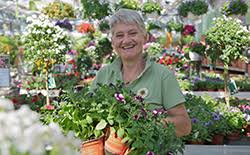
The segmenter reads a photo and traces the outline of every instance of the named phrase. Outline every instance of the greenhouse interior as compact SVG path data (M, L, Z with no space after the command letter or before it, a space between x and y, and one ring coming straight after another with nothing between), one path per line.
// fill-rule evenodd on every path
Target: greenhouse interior
M201 155L250 155L250 20L250 0L0 0L0 155L111 155Z

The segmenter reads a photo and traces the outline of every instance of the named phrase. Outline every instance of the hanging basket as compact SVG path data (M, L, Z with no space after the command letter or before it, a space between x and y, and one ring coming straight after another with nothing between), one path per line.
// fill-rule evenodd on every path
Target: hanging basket
M105 136L103 134L103 136L97 139L90 140L82 143L81 150L81 155L104 155L104 140Z
M202 60L202 56L199 54L195 52L191 52L190 50L189 55L189 57L191 61L201 61Z

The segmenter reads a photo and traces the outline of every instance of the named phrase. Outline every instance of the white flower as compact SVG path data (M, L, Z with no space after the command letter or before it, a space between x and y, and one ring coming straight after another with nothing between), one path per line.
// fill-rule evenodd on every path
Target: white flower
M13 102L11 100L3 98L0 98L0 111L1 109L6 110L13 110L14 109Z

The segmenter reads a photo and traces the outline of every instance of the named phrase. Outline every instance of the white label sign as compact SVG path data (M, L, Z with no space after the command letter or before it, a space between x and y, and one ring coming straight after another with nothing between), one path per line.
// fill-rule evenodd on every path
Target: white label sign
M0 87L9 87L10 85L10 69L6 68L0 68Z

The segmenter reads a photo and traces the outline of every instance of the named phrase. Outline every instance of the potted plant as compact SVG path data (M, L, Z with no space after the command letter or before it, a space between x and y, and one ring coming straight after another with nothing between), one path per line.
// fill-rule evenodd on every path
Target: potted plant
M139 1L135 0L120 0L120 2L119 3L115 5L115 9L117 10L121 8L133 9L134 10L139 10L140 6Z
M50 3L45 7L43 8L42 12L49 17L53 19L58 19L71 18L75 18L75 15L74 10L72 6L72 5L69 4L64 2L56 1L51 3Z
M173 124L170 123L166 126L163 122L162 124L162 119L167 117L166 111L162 109L150 109L148 104L143 103L143 95L145 92L138 95L134 95L126 89L124 87L121 83L117 86L112 86L115 91L110 91L112 88L105 86L101 88L106 96L114 96L112 100L113 100L108 117L108 121L111 126L111 132L110 136L105 143L105 148L110 152L114 154L118 154L123 153L128 147L129 149L128 154L145 154L151 152L157 154L165 154L169 152L176 153L179 151L182 152L183 144L180 139L176 138L175 131ZM121 150L112 149L112 145L115 143L117 149L118 145L117 142L121 142L125 144L125 148L121 146ZM145 130L140 130L143 128ZM117 141L116 137L119 139Z
M46 80L47 101L47 105L49 105L49 97L48 93L49 87L48 82L49 72L50 74L52 68L55 63L61 63L65 61L65 57L66 53L70 48L71 44L71 41L69 35L62 29L58 26L54 26L49 20L47 16L42 15L37 18L38 17L30 17L26 20L31 23L27 26L27 32L23 37L24 44L25 48L24 54L25 58L25 60L34 65L35 64L36 66L35 71L45 76Z
M171 21L168 21L166 26L168 30L168 31L172 32L170 31L182 32L183 28L183 24L181 22L177 22L173 20L169 20Z
M188 17L188 14L191 13L194 15L199 16L205 14L208 10L208 5L205 1L201 0L194 0L190 1L187 1L183 2L178 6L177 11L178 9L178 14L183 17Z
M160 15L162 9L160 4L156 2L148 1L144 3L143 2L142 8L142 12L148 16L149 17L155 18L159 15Z
M227 16L234 15L244 15L246 14L248 10L248 6L246 2L242 0L229 0L231 1L226 1L221 9L221 13Z
M207 102L201 97L199 97L189 94L185 96L186 100L186 105L188 113L191 119L192 125L192 130L190 134L186 136L184 136L184 140L188 142L188 143L197 144L203 144L207 141L211 142L212 135L209 129L209 127L212 123L212 117L211 112L212 114L212 109L210 105L205 103Z
M81 3L83 8L82 12L83 10L83 17L90 20L91 19L96 19L100 20L104 18L109 15L111 11L110 6L110 5L107 1L91 0L81 0Z
M228 133L226 138L230 140L236 140L240 138L240 133L243 127L244 123L244 119L243 114L240 110L239 108L235 107L228 107L227 110L224 115L225 115L226 121L229 128Z
M231 18L229 17L224 16L217 18L214 22L214 26L208 29L206 33L206 44L210 46L206 52L208 56L212 60L213 64L218 59L222 61L224 65L224 88L226 99L227 104L229 105L229 95L227 87L228 87L229 76L228 73L229 66L232 61L238 59L240 59L247 62L247 58L244 55L244 51L250 44L250 34L248 30L241 25L240 21Z
M62 129L65 134L71 131L74 131L76 137L82 140L82 146L81 150L83 155L95 155L93 154L104 155L104 142L106 127L108 124L107 117L108 119L108 111L109 99L103 93L101 97L90 93L88 87L83 87L80 91L72 90L68 90L63 94L60 97L61 102L55 108L52 112L50 111L46 111L42 113L42 120L47 124L52 121L58 123Z
M206 54L205 53L206 46L199 42L193 42L188 46L190 47L189 58L193 61L201 61L202 57Z

